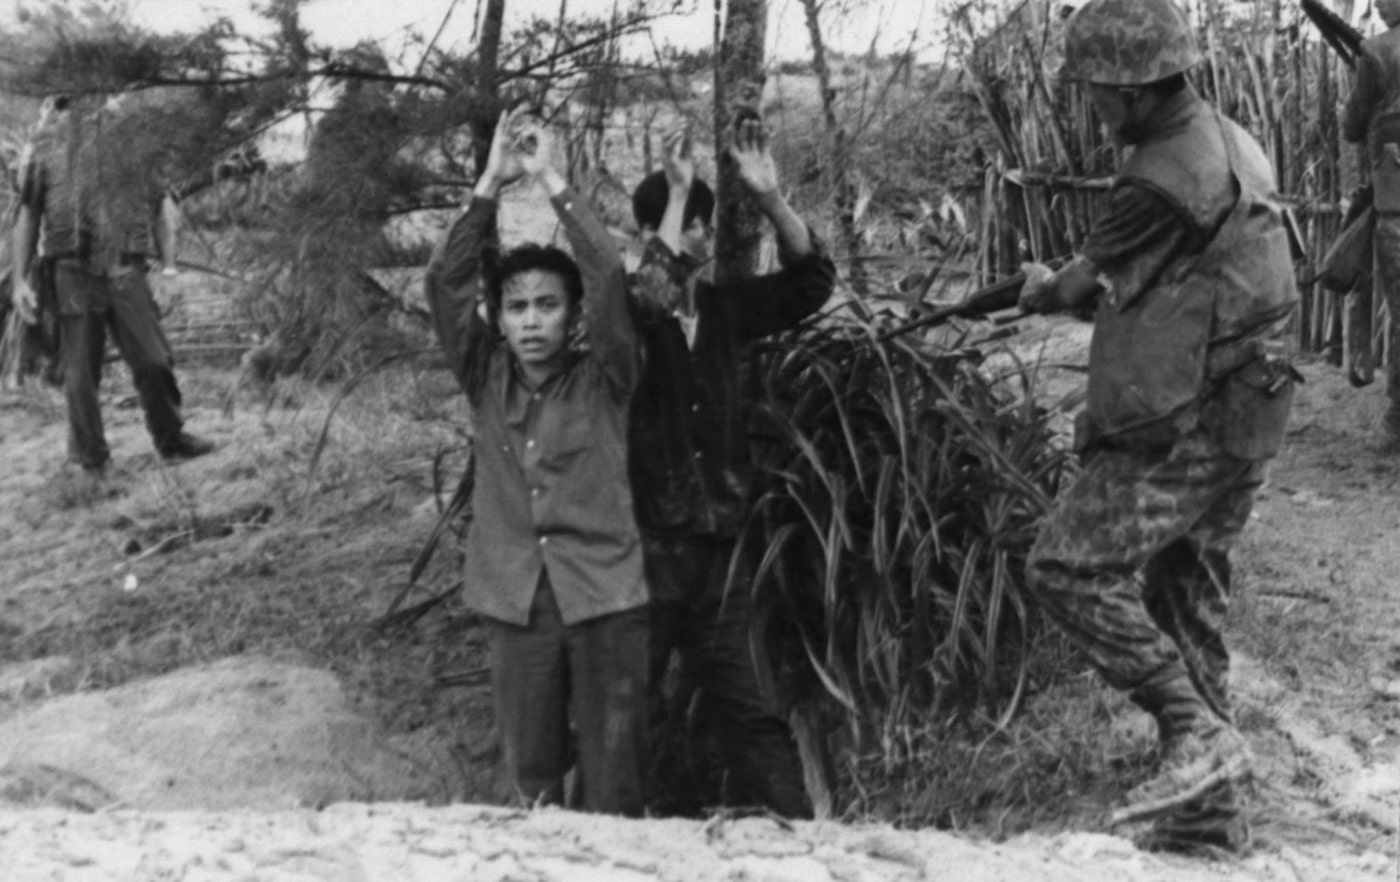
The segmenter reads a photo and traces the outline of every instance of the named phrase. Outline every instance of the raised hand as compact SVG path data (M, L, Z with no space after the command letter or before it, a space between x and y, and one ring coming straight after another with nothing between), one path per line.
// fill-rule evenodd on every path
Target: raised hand
M751 117L739 122L731 132L728 152L735 162L741 180L756 198L777 192L779 184L776 166L768 145L768 134L761 120Z
M513 111L503 111L495 127L487 162L477 186L478 194L494 197L501 188L521 177L525 172L519 155L513 148L516 130L524 110Z
M533 178L538 179L554 168L555 139L552 129L538 117L532 114L522 115L516 126L513 150L526 174Z
M687 125L668 134L663 140L663 167L669 187L673 191L688 193L695 176L695 162L693 152L693 141L688 124Z

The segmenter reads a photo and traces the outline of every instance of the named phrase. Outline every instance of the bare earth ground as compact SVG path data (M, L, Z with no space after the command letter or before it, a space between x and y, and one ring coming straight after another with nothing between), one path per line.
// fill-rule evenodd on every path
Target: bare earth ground
M112 370L103 404L117 468L99 489L59 470L65 432L61 399L47 389L4 393L0 413L0 726L18 727L41 713L61 719L68 736L89 717L57 705L82 692L113 706L165 709L178 676L249 650L226 635L255 634L258 651L290 667L328 656L350 712L360 710L376 731L340 727L327 752L354 736L346 780L371 782L399 757L415 770L402 792L376 784L270 798L253 787L235 796L227 779L201 793L195 771L179 787L182 810L153 810L157 797L105 798L122 787L116 777L85 797L72 783L101 781L104 768L6 767L0 743L0 879L540 879L754 879L1243 880L1400 879L1400 714L1400 598L1392 587L1400 568L1400 459L1373 450L1383 391L1350 389L1331 366L1307 364L1288 439L1237 555L1236 668L1240 723L1258 754L1261 780L1252 799L1257 849L1244 859L1209 860L1145 855L1123 838L1091 829L1033 831L999 842L935 832L811 823L788 830L766 819L632 822L550 810L526 813L452 803L496 801L479 647L451 613L427 621L428 642L410 643L365 635L363 628L392 598L434 519L434 453L460 449L463 414L440 372L408 372L370 381L339 409L316 476L306 471L334 391L291 386L287 403L268 408L233 390L235 373L206 367L182 371L191 428L221 442L214 456L172 468L154 462L123 371ZM199 732L254 731L207 720L180 740L136 746L185 770L197 769L215 749L198 743ZM273 741L284 765L253 757L247 774L285 774L296 746ZM451 554L425 580L434 591L451 583ZM1133 711L1121 708L1103 729L1142 724ZM1045 361L1073 360L1083 349L1055 344ZM443 673L475 686L436 688ZM449 454L439 470L450 484L457 463ZM274 703L240 712L276 718ZM340 606L335 616L324 615L327 596ZM46 789L40 773L64 778Z

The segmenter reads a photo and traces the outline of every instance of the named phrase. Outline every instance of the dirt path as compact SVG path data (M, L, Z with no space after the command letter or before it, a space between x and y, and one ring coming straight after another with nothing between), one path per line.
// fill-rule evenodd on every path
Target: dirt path
M48 809L0 810L0 879L597 879L958 879L1309 880L1399 879L1400 755L1400 460L1372 449L1384 392L1348 389L1335 368L1310 365L1288 440L1237 556L1237 687L1240 721L1260 757L1262 781L1253 800L1257 850L1247 859L1216 862L1143 855L1124 839L1090 832L1023 836L998 844L936 833L801 824L792 832L763 819L735 823L598 819L553 812L522 814L468 806L338 805L325 811L146 813L126 809L78 815ZM444 436L440 414L405 404L391 424L337 430L335 452L322 466L338 507L303 515L291 540L250 520L203 540L197 526L260 502L280 513L299 504L302 472L320 422L312 405L297 420L244 408L227 418L215 406L192 410L193 427L220 440L220 454L173 470L151 460L138 411L118 408L124 393L116 383L104 407L120 472L113 491L90 493L57 472L63 441L63 413L54 394L0 400L0 442L7 464L0 472L0 674L6 666L3 644L63 622L103 615L134 631L93 664L47 684L55 692L80 691L176 665L203 636L174 630L154 642L141 634L132 598L175 596L197 582L254 587L292 597L314 590L337 590L348 614L367 616L383 607L384 587L400 576L431 516L431 439ZM230 374L193 375L186 395L193 401L222 401ZM199 541L177 553L140 555L182 529ZM0 717L16 714L43 695L0 696ZM424 659L406 661L407 677L423 679ZM384 436L404 436L398 447L383 447Z

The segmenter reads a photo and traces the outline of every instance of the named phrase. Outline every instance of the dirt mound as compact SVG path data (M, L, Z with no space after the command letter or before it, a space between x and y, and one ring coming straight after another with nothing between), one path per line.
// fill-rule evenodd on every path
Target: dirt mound
M0 722L0 803L54 804L90 810L115 805L149 809L205 809L318 807L344 800L441 798L440 786L424 764L390 749L376 725L351 709L334 674L256 657L238 657L97 693L86 693L54 699Z
M943 833L811 823L787 827L761 817L737 821L636 821L547 810L530 813L470 806L431 809L402 804L336 805L322 812L138 814L124 811L85 816L64 815L54 811L0 812L0 877L13 882L81 876L84 880L170 879L353 880L531 879L540 882L763 879L777 882L886 881L936 878L1020 882L1182 882L1207 879L1248 881L1296 878L1285 855L1253 858L1237 863L1213 863L1143 854L1122 839L1096 834L1026 837L999 844L980 843ZM1309 865L1309 882L1337 882L1385 878L1387 860L1373 853L1337 862L1327 869Z

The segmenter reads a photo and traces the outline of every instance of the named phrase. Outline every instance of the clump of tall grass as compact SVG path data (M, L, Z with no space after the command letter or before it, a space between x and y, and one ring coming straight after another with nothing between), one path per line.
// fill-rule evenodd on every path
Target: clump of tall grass
M935 351L902 339L879 341L880 324L856 319L850 323L808 327L756 355L752 371L760 439L754 448L763 479L743 543L757 562L754 580L760 667L802 715L821 721L818 739L842 778L831 809L839 813L859 802L859 794L882 785L870 775L890 774L919 753L903 747L965 719L1005 726L1026 696L1041 623L1026 603L1021 584L1026 553L1068 461L1061 445L1053 444L1048 412L1036 402L1028 372L1021 390L979 372L974 351Z

